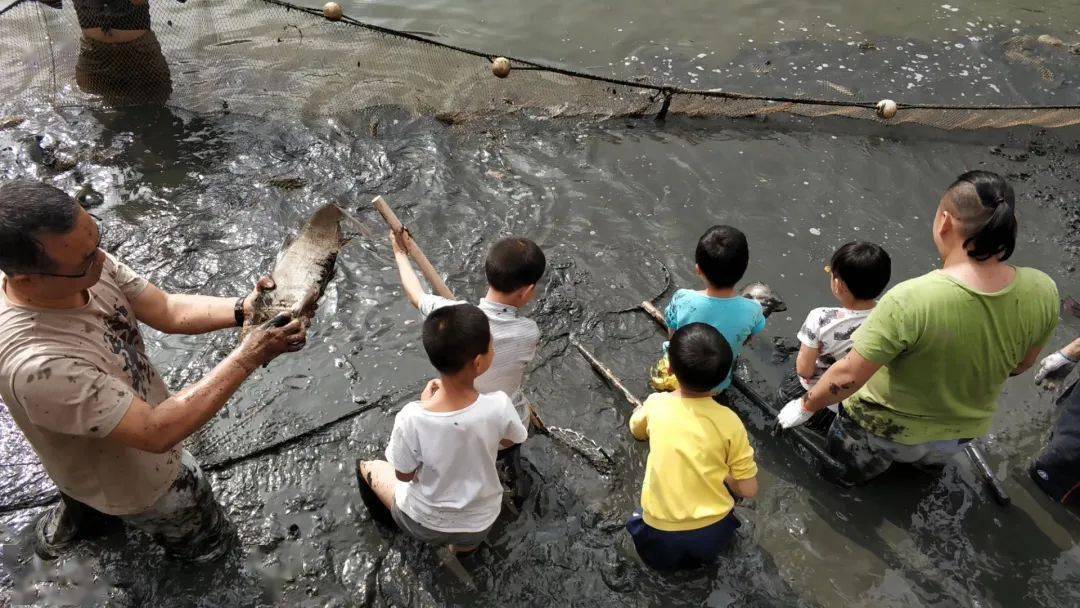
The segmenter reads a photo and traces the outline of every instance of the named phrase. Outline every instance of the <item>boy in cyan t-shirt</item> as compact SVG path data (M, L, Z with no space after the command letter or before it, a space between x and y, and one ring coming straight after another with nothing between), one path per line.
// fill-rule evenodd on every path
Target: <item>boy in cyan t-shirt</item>
M699 240L695 252L696 271L705 281L705 290L679 289L674 295L665 312L666 323L671 333L686 325L697 322L706 323L720 332L731 348L733 359L737 359L744 344L752 337L765 329L766 322L760 303L741 296L736 292L735 285L743 276L748 266L749 254L746 236L738 229L723 225L712 226ZM655 366L651 375L651 384L654 389L664 391L678 388L677 378L672 374L667 354ZM727 389L731 383L730 369L712 391L718 393Z
M649 453L642 487L640 512L635 512L626 525L640 557L648 566L658 569L687 569L712 562L731 541L740 523L733 511L734 501L732 494L750 499L757 494L757 469L745 427L734 412L713 400L713 387L729 373L733 360L732 351L721 334L711 326L703 323L692 323L679 328L671 338L667 355L680 387L671 393L654 393L632 415L629 428L636 439L649 441Z

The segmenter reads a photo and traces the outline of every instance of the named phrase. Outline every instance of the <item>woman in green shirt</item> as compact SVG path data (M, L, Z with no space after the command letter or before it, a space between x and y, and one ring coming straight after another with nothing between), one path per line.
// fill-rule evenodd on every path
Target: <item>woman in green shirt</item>
M1057 325L1059 300L1055 283L1041 271L1006 264L1015 247L1017 230L1014 190L1001 176L984 170L962 174L944 193L934 219L933 237L943 262L942 268L893 287L854 336L854 347L844 359L833 365L806 396L788 403L777 418L784 429L803 424L815 411L842 401L841 414L828 431L827 449L847 467L846 481L861 483L881 474L895 462L940 466L969 440L987 434L1005 379L1030 369Z

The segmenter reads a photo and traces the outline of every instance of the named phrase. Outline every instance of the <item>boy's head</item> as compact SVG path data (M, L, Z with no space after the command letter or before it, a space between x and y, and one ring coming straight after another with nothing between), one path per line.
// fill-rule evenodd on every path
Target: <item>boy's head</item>
M511 237L500 240L492 246L488 254L485 265L486 277L490 288L502 294L519 296L522 304L527 303L535 293L535 287L543 275L546 268L546 258L539 246L531 240L524 238Z
M873 300L881 294L889 282L891 274L891 259L885 250L876 244L862 241L855 241L843 245L834 253L830 262L830 269L832 276L832 290L839 299L846 290L854 300Z
M733 355L728 342L718 330L706 323L690 323L677 330L673 335L669 343L668 354L670 365L674 374L678 380L681 388L692 392L705 393L709 392L726 378L732 365Z
M444 376L454 376L461 374L474 378L485 372L490 367L493 356L492 342L488 319L478 307L470 304L460 304L437 309L428 316L423 325L422 336L424 348L433 366Z
M710 228L700 237L695 252L695 260L698 270L711 286L718 288L732 288L743 276L748 265L749 254L746 236L739 230L730 226L718 225Z

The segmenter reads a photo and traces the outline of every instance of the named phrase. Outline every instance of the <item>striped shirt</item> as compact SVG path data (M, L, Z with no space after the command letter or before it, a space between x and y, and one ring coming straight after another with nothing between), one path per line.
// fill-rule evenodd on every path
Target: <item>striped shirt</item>
M523 423L527 425L528 417L527 401L522 391L522 386L527 368L535 356L539 345L540 329L534 320L519 315L518 309L512 306L496 303L483 298L478 305L488 318L495 352L491 368L475 380L474 388L481 393L504 392L510 396ZM440 307L467 303L448 299L432 294L424 294L420 300L419 309L424 318Z

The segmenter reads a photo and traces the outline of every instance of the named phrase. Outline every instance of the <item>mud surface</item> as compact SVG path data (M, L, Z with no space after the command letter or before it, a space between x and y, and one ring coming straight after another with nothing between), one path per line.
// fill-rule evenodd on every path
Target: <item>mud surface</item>
M896 281L926 272L937 264L928 226L941 190L964 169L988 168L1011 176L1018 192L1022 234L1014 261L1049 272L1065 295L1076 295L1080 224L1080 137L1076 131L951 133L926 129L897 130L845 121L612 121L601 123L504 121L466 130L387 112L377 134L345 117L331 121L253 121L237 114L208 118L168 110L112 112L36 107L21 124L0 131L0 174L46 179L74 194L89 184L108 249L167 290L237 296L271 267L280 243L312 210L332 201L363 218L377 235L384 232L368 201L385 193L457 294L481 296L483 258L491 241L506 234L528 234L546 248L550 270L532 311L545 337L526 389L548 424L579 430L613 457L614 472L601 476L580 456L544 437L532 437L524 449L534 489L517 519L504 513L487 546L464 562L480 590L470 591L439 565L432 551L376 528L355 492L354 459L382 452L397 409L416 395L431 372L420 349L418 318L401 294L386 240L356 239L342 251L304 353L278 360L252 378L213 422L188 443L206 467L244 542L224 563L199 567L174 565L137 532L122 532L81 544L73 555L49 564L32 557L30 522L54 492L6 415L0 416L0 586L13 603L155 606L709 605L1074 606L1080 599L1080 526L1074 514L1047 501L1025 475L1053 417L1052 398L1033 389L1029 375L1010 381L985 447L1015 503L1006 511L991 502L967 462L959 459L936 478L897 473L869 488L842 490L819 479L814 461L769 433L762 413L740 397L734 405L751 429L764 490L736 510L745 523L735 546L715 570L660 576L639 566L621 526L636 503L647 450L627 434L628 408L566 343L572 333L644 397L647 370L659 354L661 335L635 304L678 286L695 286L691 249L705 226L723 222L742 227L752 243L749 279L767 282L783 295L790 309L771 318L764 338L744 351L743 366L761 392L770 392L793 363L784 350L808 309L832 302L822 268L835 247L855 237L879 242L892 254ZM235 345L233 332L207 337L164 336L145 330L152 357L174 390L199 377ZM837 51L825 44L790 43L805 59L830 64ZM1055 346L1080 334L1080 319L1068 318L1054 337ZM941 79L942 95L972 94L971 83ZM1048 94L1059 100L1075 90L1076 72Z

